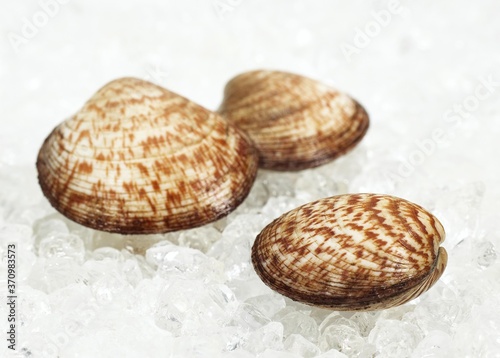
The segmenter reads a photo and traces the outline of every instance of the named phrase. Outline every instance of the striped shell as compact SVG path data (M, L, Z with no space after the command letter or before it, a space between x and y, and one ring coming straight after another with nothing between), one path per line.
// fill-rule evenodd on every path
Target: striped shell
M315 167L330 161L348 152L364 137L369 125L369 118L362 106L350 97L316 81L294 74L275 71L264 71L260 70L244 73L232 79L225 87L224 98L219 111L225 118L247 132L255 144L259 152L260 166L266 169L289 171Z
M158 233L195 227L215 220L229 213L247 196L256 175L258 157L250 142L243 133L225 121L218 115L174 93L148 82L132 78L124 78L111 82L98 91L77 114L56 127L44 142L39 152L37 163L39 182L44 194L55 208L69 218L81 224L95 229L126 234L139 234Z
M266 227L258 236L252 249L252 262L257 273L268 286L291 299L308 304L339 310L376 310L397 306L415 298L430 288L441 277L447 262L447 252L439 245L444 241L445 233L441 223L423 208L406 200L386 195L366 194L347 194L319 200L299 207L281 216Z

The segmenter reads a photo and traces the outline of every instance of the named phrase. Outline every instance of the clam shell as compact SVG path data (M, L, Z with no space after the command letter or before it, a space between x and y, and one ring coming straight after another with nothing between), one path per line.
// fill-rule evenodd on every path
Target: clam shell
M218 111L227 119L248 133L259 151L260 167L267 169L289 171L315 167L330 161L348 152L364 137L369 125L368 115L361 105L350 97L314 80L286 72L258 70L241 74L229 81L225 87L224 99Z
M123 78L111 82L99 90L78 113L56 127L44 142L39 152L37 163L40 185L45 196L58 211L78 223L99 230L128 234L158 233L195 227L215 220L231 212L248 194L256 174L258 157L246 135L214 113L172 92L148 82L132 78Z
M440 245L445 239L444 229L438 219L421 207L406 200L392 196L372 194L347 194L323 199L306 204L283 215L267 226L258 236L252 248L252 262L257 273L268 286L291 299L308 304L339 310L376 310L400 305L418 296L427 290L439 279L447 264L447 253Z

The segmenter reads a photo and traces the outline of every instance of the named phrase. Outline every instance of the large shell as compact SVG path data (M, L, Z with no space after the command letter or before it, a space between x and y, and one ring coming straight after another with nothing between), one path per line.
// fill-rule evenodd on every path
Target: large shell
M219 111L225 118L247 132L255 144L259 152L261 168L280 170L298 170L318 166L334 159L352 149L364 137L369 125L368 115L361 105L348 96L309 78L285 72L259 70L241 74L227 83L224 93L224 99Z
M267 285L289 298L308 304L339 310L373 310L393 307L409 301L427 290L439 279L447 264L447 253L440 245L445 239L444 229L437 219L421 207L403 199L386 195L366 194L353 194L331 197L306 204L283 215L267 226L258 236L252 249L252 259L256 272Z
M37 166L41 188L52 205L65 216L83 225L100 230L128 234L160 233L199 226L217 219L229 213L246 197L256 176L258 157L247 137L216 114L174 93L148 82L132 78L123 78L109 83L97 92L78 113L55 128L45 141L39 152Z

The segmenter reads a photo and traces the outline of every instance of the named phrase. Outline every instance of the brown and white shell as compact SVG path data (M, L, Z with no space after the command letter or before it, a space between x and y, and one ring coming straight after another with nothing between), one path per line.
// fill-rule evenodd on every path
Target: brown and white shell
M78 113L56 127L44 142L39 152L37 163L40 185L45 196L58 211L78 223L99 230L128 234L160 233L200 226L226 215L242 202L251 188L256 174L258 157L247 136L216 114L170 91L140 79L123 78L111 82L99 90Z
M266 227L258 236L252 249L252 261L258 275L268 286L291 299L308 304L339 310L375 310L397 306L415 298L430 288L441 276L446 266L447 256L445 249L439 246L445 239L444 229L438 219L421 207L404 199L386 195L368 194L347 194L319 200L299 207L281 216Z
M298 75L284 72L258 70L240 74L228 82L225 88L223 101L218 111L229 121L245 131L252 139L259 152L260 167L267 169L287 171L299 170L318 166L334 159L348 152L363 138L369 126L368 114L360 104L348 96L317 81Z

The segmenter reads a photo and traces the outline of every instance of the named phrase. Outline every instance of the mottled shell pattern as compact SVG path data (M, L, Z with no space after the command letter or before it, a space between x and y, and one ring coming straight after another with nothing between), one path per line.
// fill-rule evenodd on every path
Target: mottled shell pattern
M284 72L259 70L240 74L228 82L225 88L223 101L218 111L227 119L248 133L259 151L260 167L267 169L287 171L298 170L319 166L344 154L353 148L364 137L369 125L368 115L360 104L348 96L319 82L299 75Z
M83 225L100 230L128 234L160 233L199 226L215 220L229 213L247 196L256 175L258 159L256 152L246 135L214 113L176 94L149 82L132 78L123 78L111 82L99 90L78 113L55 128L45 141L39 152L37 166L41 188L52 205L65 216Z
M337 310L375 310L388 308L402 304L418 296L429 289L441 276L446 266L447 256L445 249L439 246L445 240L445 232L438 219L421 207L406 200L387 195L367 194L345 194L308 203L285 214L271 223L258 235L252 250L252 259L256 272L267 285L282 294L294 300L309 304Z

